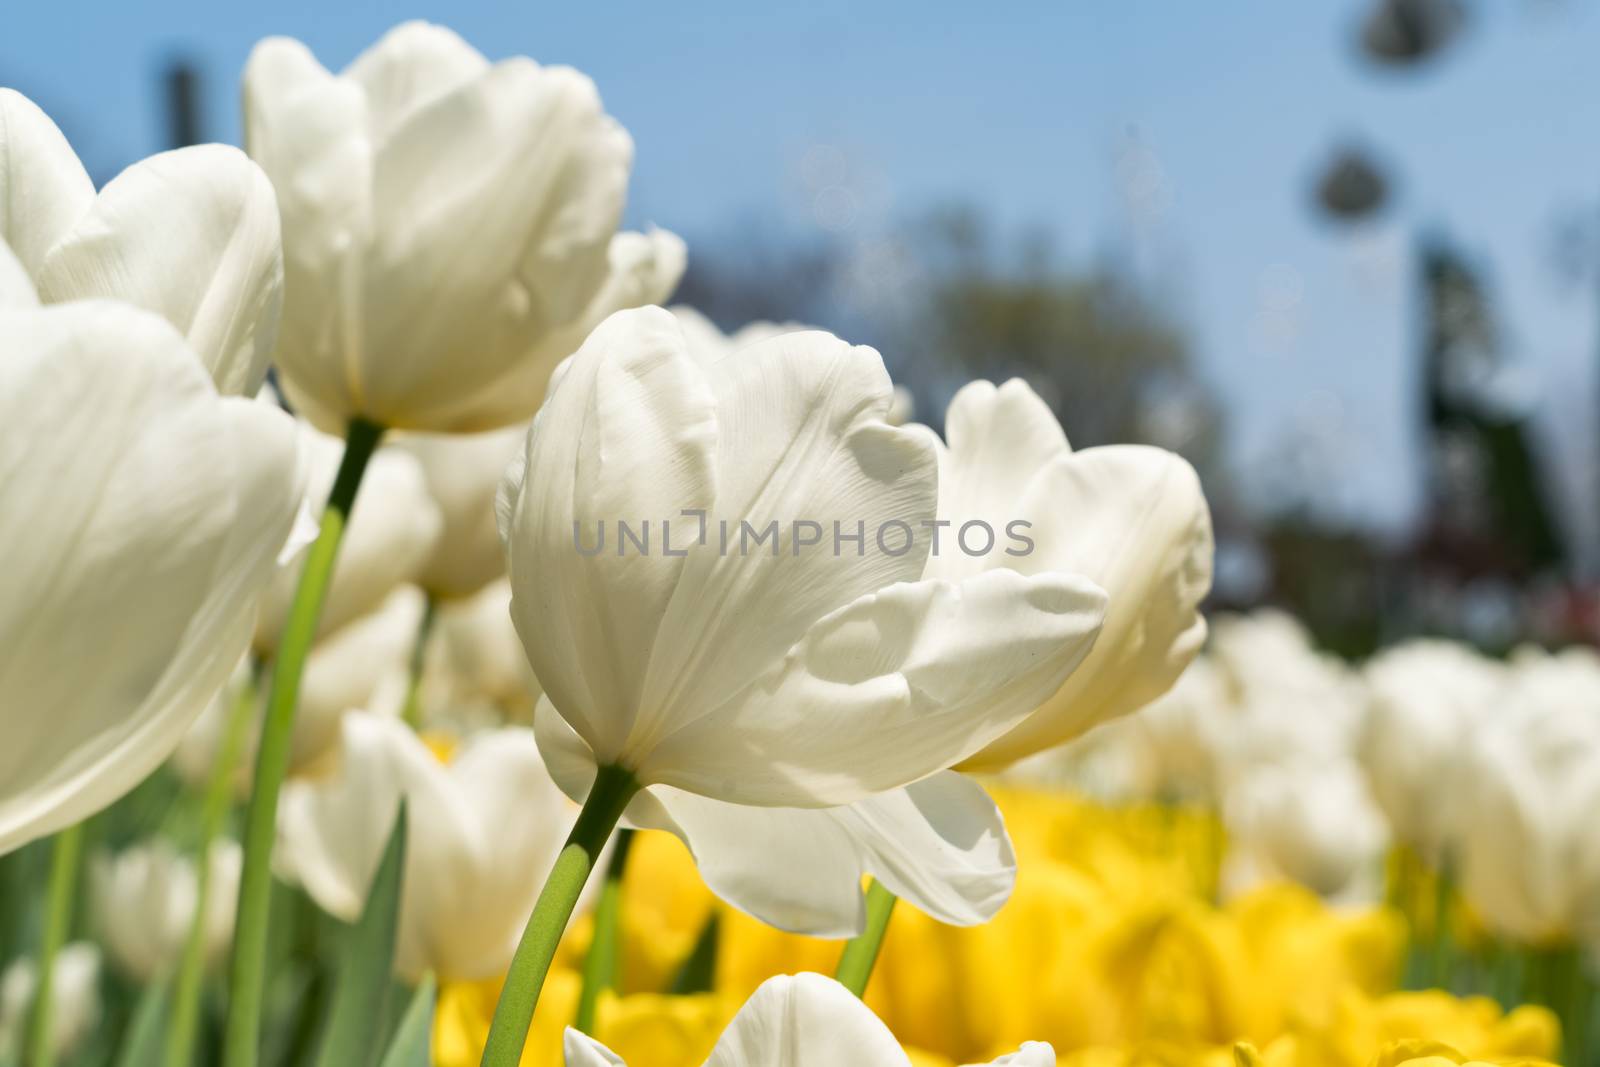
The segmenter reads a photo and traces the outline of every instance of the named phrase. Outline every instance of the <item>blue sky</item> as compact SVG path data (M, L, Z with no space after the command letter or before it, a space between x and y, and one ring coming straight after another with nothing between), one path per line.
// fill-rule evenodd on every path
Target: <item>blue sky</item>
M740 217L772 218L799 231L824 223L863 235L936 202L972 201L1006 227L1046 226L1072 255L1086 259L1114 242L1132 242L1194 335L1202 370L1230 407L1231 448L1248 480L1266 479L1286 455L1306 453L1305 474L1338 509L1390 526L1404 522L1419 489L1406 446L1412 434L1409 241L1421 227L1443 227L1488 265L1506 335L1541 387L1541 426L1575 498L1591 499L1596 282L1563 286L1549 265L1552 229L1565 212L1600 214L1600 13L1573 0L1479 0L1470 32L1442 61L1412 76L1373 71L1353 57L1349 36L1367 0L1012 4L854 3L535 4L160 0L121 5L59 0L9 9L0 48L0 82L21 88L58 117L93 166L112 169L162 145L153 71L174 51L199 56L208 75L208 120L219 139L237 139L236 77L254 40L271 32L298 36L336 68L397 21L420 16L449 24L492 57L520 53L584 69L637 142L630 221L658 223L689 235L723 233ZM1400 175L1398 201L1383 223L1353 234L1333 231L1307 211L1307 184L1335 139L1369 143Z

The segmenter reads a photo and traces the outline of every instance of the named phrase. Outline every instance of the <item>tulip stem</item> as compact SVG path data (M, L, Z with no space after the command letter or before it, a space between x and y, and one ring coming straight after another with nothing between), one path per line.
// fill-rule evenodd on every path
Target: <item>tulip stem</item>
M212 886L210 854L213 842L219 837L230 812L238 762L256 705L258 668L253 662L250 675L231 708L206 788L196 858L196 891L194 909L175 984L165 1051L165 1067L192 1067L206 963L207 922Z
M422 615L419 620L409 661L408 685L403 710L403 719L414 730L420 730L422 723L421 692L421 679L425 663L426 647L432 632L438 606L436 598L430 593L426 596Z
M302 672L314 638L344 530L366 467L383 435L383 427L357 417L348 426L345 451L322 516L319 536L308 551L279 645L261 734L246 822L244 850L230 978L230 998L224 1046L225 1067L257 1067L267 951L268 917L271 894L271 861L280 788L286 773Z
M29 1067L53 1067L55 1050L52 1039L54 1027L52 1018L56 963L70 931L82 857L84 826L78 823L59 832L53 842L45 923L37 970L25 1063Z
M544 885L512 961L492 1020L480 1067L518 1067L539 996L562 935L600 853L640 785L629 771L615 764L601 767L575 824Z
M863 932L847 942L836 970L836 979L859 998L863 995L877 960L897 899L895 895L873 878L869 884L866 896L866 924Z
M601 991L615 987L620 964L622 884L634 831L623 829L618 832L594 914L593 935L584 961L581 989L574 1026L580 1032L593 1035L596 1009Z

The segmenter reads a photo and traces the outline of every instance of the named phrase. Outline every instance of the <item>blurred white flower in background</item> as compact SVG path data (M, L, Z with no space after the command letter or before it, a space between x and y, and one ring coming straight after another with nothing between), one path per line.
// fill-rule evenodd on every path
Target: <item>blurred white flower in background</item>
M283 789L275 862L282 876L301 886L327 913L347 922L358 918L403 796L407 803L408 829L395 969L413 982L430 969L443 980L484 978L504 974L538 895L541 874L551 869L577 811L548 777L531 731L521 728L486 731L469 738L445 761L405 724L393 718L352 711L343 717L340 759L336 771L321 780L291 780Z
M1460 878L1465 895L1493 931L1528 944L1541 944L1600 928L1600 836L1595 832L1594 814L1600 807L1600 658L1591 649L1571 649L1556 655L1526 650L1512 661L1512 677L1493 713L1473 732L1454 778L1454 798L1460 806Z
M503 577L473 595L441 605L436 616L424 666L422 684L427 723L465 727L501 719L530 724L541 691L510 617L511 586Z
M351 621L320 640L310 652L303 670L298 708L290 744L290 774L303 774L326 770L335 762L342 718L348 711L363 710L399 716L409 686L409 662L424 607L424 594L412 585L397 586L376 610ZM270 666L253 682L248 664L241 664L231 682L190 728L174 753L173 766L183 780L194 788L203 788L213 772L231 719L248 685L251 719L235 769L236 792L247 795L251 783L264 696L270 685Z
M413 455L391 446L378 449L365 471L356 506L343 537L318 626L318 639L324 639L353 620L375 611L397 586L414 581L432 554L444 521L428 489L422 468ZM259 657L270 658L276 651L299 580L301 564L311 545L307 542L295 556L284 560L262 602L256 625L254 647ZM304 498L314 513L320 510L332 486L344 448L341 442L301 422L298 427L312 466Z
M63 947L56 958L53 972L49 1045L55 1057L66 1057L77 1049L99 1024L103 1008L100 991L101 953L97 946L88 942L74 942ZM0 976L0 1055L12 1050L19 1050L28 1026L38 985L37 965L30 957L11 962Z
M8 244L44 304L99 298L115 299L160 314L182 333L223 394L252 396L264 380L277 333L283 278L278 210L273 188L261 170L236 148L206 144L162 153L131 165L96 194L92 181L58 128L36 105L12 89L0 88L0 240Z
M1459 830L1461 768L1475 737L1499 708L1511 675L1503 666L1453 642L1422 639L1386 650L1367 664L1364 673L1371 698L1360 745L1360 755L1375 796L1396 836L1434 866L1449 862L1449 848Z
M525 438L528 427L520 424L480 434L404 434L393 437L393 446L417 459L428 491L443 522L432 552L417 572L415 580L430 596L441 599L469 597L505 573L505 558L496 523L495 498L500 481Z
M160 839L133 846L114 855L100 854L92 858L89 873L89 908L92 925L114 964L121 972L141 983L149 983L174 974L189 936L198 896L198 872L193 858L178 851L171 843ZM204 923L204 959L213 966L225 956L231 945L242 852L235 840L216 839L208 850L209 885Z
M1221 876L1224 895L1236 895L1265 882L1292 880L1331 900L1365 904L1382 898L1384 859L1389 842L1389 829L1373 800L1360 767L1350 760L1330 760L1313 765L1279 764L1260 767L1228 788L1223 814L1229 837L1229 850Z
M553 367L611 310L664 299L683 270L683 244L667 233L617 234L632 157L632 139L603 109L591 80L568 67L542 67L522 56L492 64L452 32L424 22L399 25L334 76L299 41L271 37L255 46L244 75L245 144L278 188L283 221L285 284L283 329L276 356L289 400L324 430L340 434L356 416L391 428L440 432L485 431L525 420L537 410Z

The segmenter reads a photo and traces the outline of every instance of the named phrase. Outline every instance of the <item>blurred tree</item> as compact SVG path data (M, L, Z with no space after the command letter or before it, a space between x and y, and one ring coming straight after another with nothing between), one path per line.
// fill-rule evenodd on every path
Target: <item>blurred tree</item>
M1150 443L1179 452L1199 469L1214 510L1233 513L1222 457L1223 421L1220 406L1195 371L1185 330L1172 314L1115 265L1086 270L1063 265L1043 230L1002 243L976 209L947 208L904 222L886 237L850 242L786 240L754 224L723 236L691 240L690 266L676 296L730 331L756 319L810 323L881 350L894 376L916 395L918 420L942 430L944 403L959 386L975 378L1027 380L1055 411L1075 448L1112 443Z
M1528 435L1530 399L1514 369L1507 365L1486 293L1473 267L1442 237L1425 238L1421 251L1423 334L1421 339L1429 449L1431 511L1419 550L1425 559L1469 577L1491 574L1521 576L1561 567L1566 555Z
M1111 265L1083 271L1062 266L1048 240L1035 232L1006 247L994 238L981 217L969 210L946 210L927 219L907 236L923 277L916 314L905 316L899 346L936 365L951 379L1024 377L1056 411L1075 447L1124 442L1153 443L1182 453L1220 487L1221 409L1196 373L1186 332L1173 315L1124 272Z

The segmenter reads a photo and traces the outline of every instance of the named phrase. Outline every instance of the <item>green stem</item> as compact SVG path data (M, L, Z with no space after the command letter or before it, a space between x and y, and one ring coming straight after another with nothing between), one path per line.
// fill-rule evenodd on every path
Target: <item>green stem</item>
M880 952L882 944L897 898L876 879L871 879L866 896L866 924L862 933L853 938L846 944L836 970L836 979L859 998L863 995Z
M53 1023L52 1013L56 962L70 932L82 858L84 825L79 823L58 833L53 843L44 934L38 964L25 1063L29 1067L53 1067L55 1053L52 1039Z
M580 1032L593 1035L597 1002L602 991L615 988L620 967L622 883L634 831L622 828L617 834L616 840L596 907L591 943L585 958L580 996L574 1026Z
M616 765L601 766L577 820L544 885L511 964L492 1021L480 1067L518 1067L539 996L564 930L599 854L627 806L640 787L629 771Z
M420 730L422 723L421 695L420 691L427 644L436 617L437 601L431 593L425 599L423 612L419 622L410 656L408 685L403 711L403 720L415 730Z
M318 624L342 536L366 467L382 436L383 428L359 418L352 420L347 433L345 452L322 516L320 534L309 550L279 645L257 756L245 832L244 851L230 979L230 999L224 1046L225 1067L256 1067L266 966L268 917L271 894L271 858L280 788L286 773L301 676Z
M197 871L195 905L175 985L164 1059L166 1067L191 1067L197 1031L206 960L207 922L212 885L210 853L213 842L219 837L230 813L237 766L257 702L257 671L252 669L250 680L243 686L229 714L206 788L196 857Z

